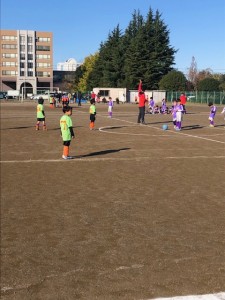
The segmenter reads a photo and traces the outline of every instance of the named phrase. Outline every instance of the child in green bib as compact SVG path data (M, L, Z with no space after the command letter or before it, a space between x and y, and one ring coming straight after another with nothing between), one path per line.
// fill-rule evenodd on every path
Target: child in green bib
M65 159L71 159L74 157L69 156L69 148L71 141L71 139L75 137L73 129L72 120L70 116L72 115L72 107L68 106L64 106L63 109L64 115L61 117L60 122L61 135L63 140L63 153L62 158Z
M36 130L39 130L40 123L42 122L43 126L43 130L47 130L46 126L45 117L44 107L43 102L44 104L44 100L43 98L39 98L38 100L37 111L37 117Z

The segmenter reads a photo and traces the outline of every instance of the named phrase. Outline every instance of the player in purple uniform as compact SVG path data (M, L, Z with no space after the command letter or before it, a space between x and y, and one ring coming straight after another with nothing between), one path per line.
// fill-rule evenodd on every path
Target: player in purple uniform
M108 106L108 114L109 116L108 117L112 118L113 105L113 101L111 97L109 97Z
M155 103L152 96L151 98L150 96L149 107L149 112L152 114L154 114L154 111Z
M166 114L167 112L166 99L163 99L162 102L161 111L159 111L163 114Z
M209 102L208 106L210 107L210 114L208 120L209 118L210 124L209 126L211 127L214 127L214 120L216 113L217 108L216 107L212 102Z
M222 114L224 114L224 121L225 119L225 107L224 107L221 113Z
M173 121L174 129L176 129L176 112L177 114L176 109L177 104L176 100L173 100L173 104L171 108L171 112Z
M177 99L176 112L176 130L179 131L181 130L182 124L183 109L183 105L181 104L181 100L179 99Z

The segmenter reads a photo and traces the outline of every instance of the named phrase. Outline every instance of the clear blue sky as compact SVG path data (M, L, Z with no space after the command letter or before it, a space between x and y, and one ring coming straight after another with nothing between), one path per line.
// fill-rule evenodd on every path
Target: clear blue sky
M198 70L210 68L215 72L225 73L225 0L87 0L66 0L62 1L56 0L0 0L1 4L1 29L24 29L40 31L53 31L54 60L54 69L56 69L57 63L65 61L70 58L74 58L80 63L85 57L98 51L99 47L101 41L105 41L109 33L119 24L122 31L126 29L134 11L139 9L141 14L145 17L151 6L154 13L158 9L162 15L162 17L170 32L170 45L179 50L175 57L175 67L185 73L191 64L192 56L196 59Z

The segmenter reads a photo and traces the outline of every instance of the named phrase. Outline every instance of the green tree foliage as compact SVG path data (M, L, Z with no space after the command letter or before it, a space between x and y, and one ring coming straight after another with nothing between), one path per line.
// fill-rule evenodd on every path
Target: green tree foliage
M99 53L98 59L97 59L92 71L89 75L89 85L93 87L95 86L102 87L107 86L114 87L118 87L122 86L123 70L122 72L123 66L123 58L124 52L121 37L121 31L118 24L117 27L110 33L109 33L107 41L105 43L101 43Z
M208 78L204 78L204 79L199 81L197 86L199 91L219 91L219 87L220 83L219 80L213 78L207 77Z
M225 91L225 82L224 82L220 84L219 87L219 88L221 91Z
M159 80L166 74L173 69L175 50L169 43L169 32L158 10L154 16L152 9L150 9L145 20L138 10L133 12L132 19L123 35L121 32L119 25L109 34L107 40L100 45L99 56L88 78L88 82L90 86L113 87L126 87L130 89L136 89L140 78L142 79L144 89L157 89Z
M124 67L123 65L124 73L124 84L127 88L132 89L136 89L137 84L140 78L144 79L143 78L144 73L146 69L143 69L144 61L144 48L142 42L144 39L144 34L143 25L144 21L142 16L141 16L139 11L135 11L132 17L133 17L128 26L123 37L122 42L125 48L124 59Z
M183 73L179 71L174 70L170 72L161 79L159 83L159 89L170 91L185 91L186 89L187 84L187 80Z
M96 61L98 58L98 53L95 54L87 57L86 57L83 64L76 70L75 77L74 85L73 86L74 90L81 91L79 92L84 92L90 90L91 88L89 84L89 76L92 71Z

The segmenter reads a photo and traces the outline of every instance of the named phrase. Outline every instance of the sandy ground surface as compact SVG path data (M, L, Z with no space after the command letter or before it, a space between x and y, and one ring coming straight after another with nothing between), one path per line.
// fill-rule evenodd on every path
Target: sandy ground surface
M188 114L184 116L182 132L177 132L173 129L171 115L145 115L146 126L137 124L138 107L133 104L115 105L112 119L107 118L107 105L97 104L97 118L94 132L89 130L89 121L88 104L78 108L75 104L72 118L76 137L71 143L70 152L75 158L69 161L62 160L62 143L59 130L59 120L62 113L61 109L51 109L45 104L48 131L35 131L36 115L36 103L24 103L1 103L1 299L8 300L44 300L79 299L120 300L131 299L136 300L197 294L219 293L225 291L225 123L218 107L215 128L208 128L208 107L199 105L187 105ZM170 130L162 131L162 124L168 124Z

